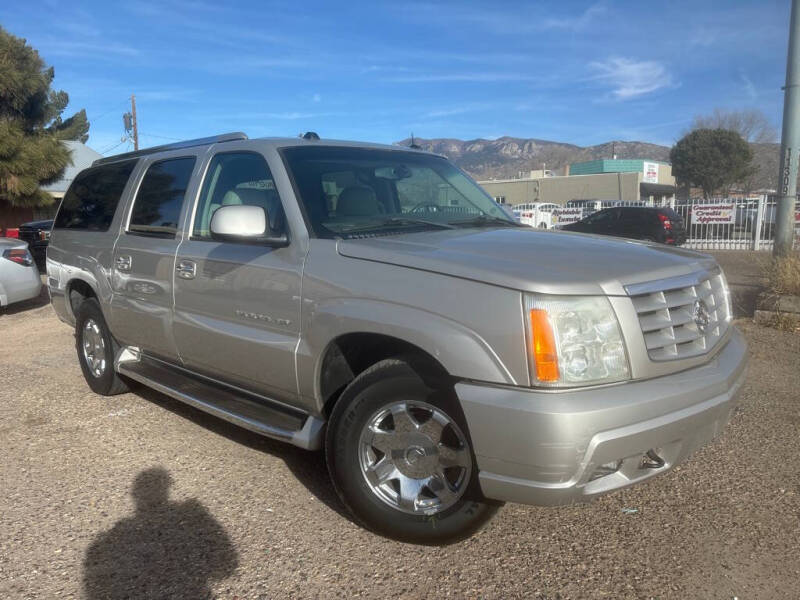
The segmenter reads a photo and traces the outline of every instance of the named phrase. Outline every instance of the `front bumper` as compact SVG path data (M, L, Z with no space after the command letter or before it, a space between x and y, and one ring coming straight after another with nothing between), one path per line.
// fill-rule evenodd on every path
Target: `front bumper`
M486 498L528 504L555 505L587 500L595 496L637 483L674 467L718 434L729 419L737 393L744 380L747 357L746 343L738 331L731 327L731 334L724 347L706 364L689 370L653 379L579 390L549 391L491 386L462 382L456 388L468 425L478 465L480 486ZM652 448L664 462L663 466L642 468L642 456ZM602 465L618 466L617 470L606 475Z

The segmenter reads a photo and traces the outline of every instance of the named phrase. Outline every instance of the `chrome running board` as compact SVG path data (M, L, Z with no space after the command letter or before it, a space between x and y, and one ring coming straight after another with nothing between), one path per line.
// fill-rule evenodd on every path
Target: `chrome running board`
M144 355L133 349L124 348L115 362L115 368L120 374L191 406L255 433L309 450L321 449L325 421L263 397L218 383L178 367Z

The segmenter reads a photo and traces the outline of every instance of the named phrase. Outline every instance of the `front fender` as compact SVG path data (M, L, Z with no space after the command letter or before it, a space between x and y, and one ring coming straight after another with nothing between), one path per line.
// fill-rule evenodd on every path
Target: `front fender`
M482 381L514 385L518 383L507 367L488 343L480 335L461 324L440 315L397 303L368 299L347 298L332 300L316 305L303 327L307 334L301 338L297 353L298 388L302 396L314 399L318 411L322 410L324 400L321 396L320 386L322 362L328 347L339 336L354 333L372 333L396 338L420 348L440 362L450 375Z

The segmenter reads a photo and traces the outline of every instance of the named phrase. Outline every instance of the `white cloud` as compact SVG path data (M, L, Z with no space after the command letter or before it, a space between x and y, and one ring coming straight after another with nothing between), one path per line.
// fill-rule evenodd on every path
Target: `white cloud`
M448 20L458 21L475 25L486 31L506 36L538 32L549 29L576 31L584 30L606 12L605 2L597 2L578 15L572 16L546 16L546 12L533 3L528 3L518 10L499 10L494 6L472 6L462 2L447 3L424 1L422 2L400 3L397 8L402 14L403 18L418 22L428 22L432 19L440 19L442 14L446 14Z
M752 100L756 100L759 95L757 90L751 79L743 72L740 72L740 78L744 87L744 89L748 96Z
M673 85L672 77L663 64L657 61L638 61L626 58L615 57L602 62L592 62L589 66L595 73L593 79L605 82L611 86L613 96L621 101L641 96Z
M394 83L442 82L488 82L511 81L527 81L536 79L529 75L514 73L490 73L460 73L425 74L382 78L382 81Z
M61 39L54 39L50 38L42 43L42 47L46 53L54 55L72 57L90 57L100 59L108 59L109 55L126 56L133 57L141 54L139 49L122 43L99 41L72 41Z
M555 29L561 29L575 31L582 31L591 25L595 19L603 15L606 11L606 7L600 3L596 3L588 8L582 13L576 17L558 18L552 17L544 19L542 23L544 28Z

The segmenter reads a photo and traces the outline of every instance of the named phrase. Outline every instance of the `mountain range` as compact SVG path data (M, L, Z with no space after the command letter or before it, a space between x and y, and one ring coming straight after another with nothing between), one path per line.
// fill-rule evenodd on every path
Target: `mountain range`
M492 140L485 139L463 140L447 138L426 139L414 137L414 142L425 150L444 155L478 180L511 178L518 177L520 173L546 168L557 174L563 174L565 165L604 158L635 159L645 159L669 162L670 147L639 141L612 141L597 145L583 147L567 143L529 138L518 138L505 136ZM767 188L776 188L780 144L751 144L756 172L751 183L752 189ZM396 143L407 146L411 144L411 138Z

